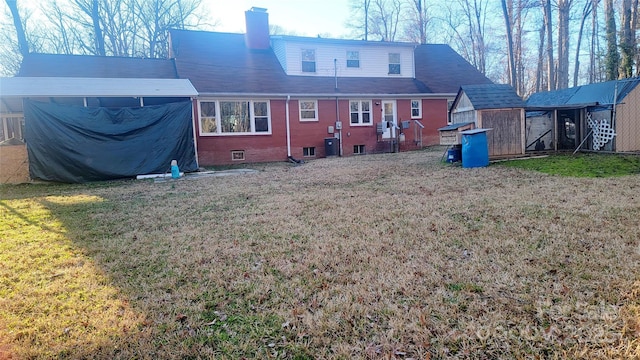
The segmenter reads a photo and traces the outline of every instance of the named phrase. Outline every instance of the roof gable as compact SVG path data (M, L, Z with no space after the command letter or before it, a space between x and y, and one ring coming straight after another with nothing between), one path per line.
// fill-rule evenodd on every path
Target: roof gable
M482 85L462 85L454 102L454 107L464 95L470 102L475 110L510 108L522 108L525 106L525 102L518 96L513 87L505 84L486 84Z
M51 54L41 54L33 53L24 58L17 76L24 77L75 77L98 78L159 78L176 79L177 75L174 62L167 59L156 59L102 56Z

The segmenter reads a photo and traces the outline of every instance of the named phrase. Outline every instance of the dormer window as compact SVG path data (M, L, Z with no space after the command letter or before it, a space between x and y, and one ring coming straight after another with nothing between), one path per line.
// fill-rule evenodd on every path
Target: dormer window
M389 70L388 74L397 74L397 75L401 74L400 59L400 54L398 53L389 53Z
M302 72L310 72L315 73L316 71L316 65L315 50L313 49L302 49Z
M347 68L358 68L360 67L359 58L359 51L347 51Z

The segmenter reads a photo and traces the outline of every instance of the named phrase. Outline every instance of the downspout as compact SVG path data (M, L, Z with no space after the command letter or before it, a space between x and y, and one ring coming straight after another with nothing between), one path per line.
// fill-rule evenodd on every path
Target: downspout
M343 157L343 141L342 130L342 126L341 124L338 130L339 135L339 156ZM334 69L335 89L336 94L338 91L337 64L337 59L334 58ZM336 128L338 123L342 123L340 122L339 109L339 100L337 95L336 97Z
M289 107L290 99L290 95L287 95L286 104L285 111L286 109L286 121L287 151L287 155L289 159L291 156L291 146L290 125L290 112Z
M199 122L199 111L198 106L199 104L196 98L191 98L192 108L192 123L194 147L196 164L199 169L198 148L198 143L197 138L198 140L198 135L196 131L196 126L198 126Z

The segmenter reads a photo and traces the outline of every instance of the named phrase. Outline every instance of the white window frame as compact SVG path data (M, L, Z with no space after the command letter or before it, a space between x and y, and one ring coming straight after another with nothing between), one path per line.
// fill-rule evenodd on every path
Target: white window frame
M227 136L250 135L272 135L272 125L270 107L270 100L260 99L200 99L198 102L198 124L200 131L200 136ZM222 132L221 115L221 102L243 102L249 104L249 113L250 127L251 131L247 132ZM207 132L203 131L202 120L202 102L211 103L211 102L215 103L215 114L216 132ZM255 103L266 103L267 109L267 121L268 131L256 131L256 118L261 118L265 116L255 116ZM210 117L205 117L208 119L213 119Z
M357 144L359 145L354 145L354 155L362 155L366 153L366 146L363 144Z
M303 147L303 157L314 157L316 156L315 151L315 147ZM307 154L305 156L305 149L307 150Z
M411 101L410 99L411 111L411 118L414 119L421 119L422 117L422 100L420 99L412 99ZM414 115L414 110L415 108L418 112L418 114L416 115ZM417 102L418 106L416 107L414 107L414 102Z
M399 53L389 53L388 56L389 63L388 65L389 75L400 75L402 74L401 69L401 54ZM398 72L391 72L391 69L392 65L397 65L398 69ZM397 62L392 62L392 55L393 57L397 56Z
M317 68L316 51L315 49L304 48L302 49L301 50L301 72L304 73L315 73L317 72ZM305 63L313 63L313 71L305 71L304 64ZM313 56L313 61L309 60L309 59L305 60L305 54L312 54Z
M349 122L351 126L372 126L374 122L373 117L373 113L372 100L355 99L353 100L349 100ZM351 122L351 115L356 113L358 114L358 123ZM364 124L363 119L363 114L368 112L369 116L369 122ZM363 111L362 103L366 103L364 102L368 103L369 111ZM352 111L352 103L358 103L358 111Z
M350 69L356 69L360 68L360 52L358 51L352 50L348 50L346 53L346 67ZM349 62L351 61L355 61L357 62L357 66L349 66ZM357 59L351 58L353 57L349 55L351 55L355 54L357 58Z
M319 118L318 113L318 101L316 100L310 100L300 99L299 101L298 99L299 115L299 121L302 122L317 122ZM314 117L312 118L303 118L303 111L308 112L313 111L314 113ZM302 107L302 103L313 103L314 105L313 109L303 109Z

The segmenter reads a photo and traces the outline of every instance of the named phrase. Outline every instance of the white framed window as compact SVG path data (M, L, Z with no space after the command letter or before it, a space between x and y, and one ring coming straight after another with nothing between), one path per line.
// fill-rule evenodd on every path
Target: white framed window
M365 154L365 145L354 145L353 149L353 153L356 154Z
M372 115L371 111L372 107L371 104L371 100L350 100L350 123L355 126L362 125L372 125Z
M217 127L216 106L218 104L214 101L200 101L199 103L200 115L199 119L200 127L200 134L213 134L217 133Z
M318 121L318 107L317 100L299 100L299 107L300 121Z
M316 66L315 49L303 49L301 50L302 60L302 72L311 72L315 73L316 71Z
M303 147L303 157L315 157L315 147Z
M388 74L392 74L397 75L401 74L400 57L400 53L389 53L389 67L388 71L389 70Z
M347 62L346 64L347 68L359 68L360 66L359 51L347 51Z
M422 102L423 101L415 99L411 100L411 118L413 119L417 119L422 117Z
M271 134L270 107L269 101L259 100L200 100L199 103L200 114L199 118L200 134L205 136L218 135L236 135L259 134Z

